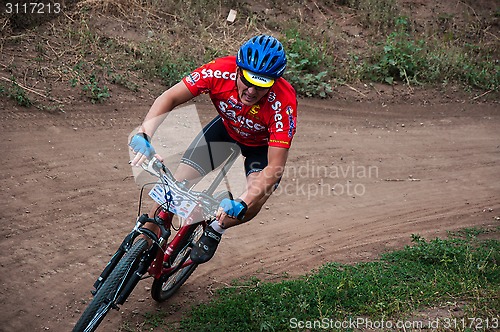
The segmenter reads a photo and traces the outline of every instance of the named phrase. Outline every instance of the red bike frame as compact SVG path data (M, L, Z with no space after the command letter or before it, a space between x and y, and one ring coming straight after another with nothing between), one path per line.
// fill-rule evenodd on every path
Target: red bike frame
M187 218L187 222L181 226L174 238L167 247L166 243L162 246L162 250L158 250L156 257L149 268L148 273L154 277L152 278L158 279L165 275L170 274L174 269L178 270L194 264L190 258L181 265L182 266L165 267L164 264L169 262L172 255L183 243L186 237L189 237L194 230L201 222L192 223L191 224ZM173 217L172 213L161 210L158 215L162 219L165 221L165 226L167 229L171 227ZM196 208L192 213L196 214ZM203 220L202 224L205 223Z

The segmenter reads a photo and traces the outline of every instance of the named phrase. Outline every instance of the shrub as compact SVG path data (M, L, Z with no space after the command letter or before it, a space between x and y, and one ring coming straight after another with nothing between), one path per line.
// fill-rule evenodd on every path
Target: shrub
M328 65L334 62L327 56L321 46L311 40L307 40L295 29L290 29L285 32L285 37L282 41L287 52L287 58L288 62L287 67L284 77L292 84L299 94L308 97L317 97L326 98L332 91L331 84L328 79L331 74L331 69Z

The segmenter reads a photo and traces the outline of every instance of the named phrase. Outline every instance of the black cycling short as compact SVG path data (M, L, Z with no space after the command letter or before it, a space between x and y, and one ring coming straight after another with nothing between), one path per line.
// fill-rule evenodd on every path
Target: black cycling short
M239 149L241 153L245 158L244 161L246 176L254 172L259 172L267 166L268 162L268 145L255 147L243 145L230 137L224 125L221 117L217 116L208 124L203 129L192 142L182 157L181 162L194 168L203 176L214 170L221 165L230 155L234 148Z

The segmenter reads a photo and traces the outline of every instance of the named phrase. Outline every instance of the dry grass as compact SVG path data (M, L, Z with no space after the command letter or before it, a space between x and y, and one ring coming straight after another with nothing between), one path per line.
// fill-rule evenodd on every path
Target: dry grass
M49 96L72 86L78 94L68 97L67 91L61 99L67 102L87 95L80 90L91 87L103 89L114 84L128 89L143 85L145 80L160 80L166 86L173 84L188 70L215 57L236 53L238 46L253 35L267 33L280 37L289 46L305 42L326 60L320 61L329 74L323 78L323 84L333 84L337 80L352 82L362 77L358 60L366 60L372 51L377 53L376 42L385 40L385 30L390 30L394 18L400 14L397 0L324 0L311 3L290 3L285 6L276 1L264 0L250 4L229 0L178 1L169 0L80 0L58 17L37 27L19 30L13 17L0 17L0 68L2 76L15 79L24 86ZM492 20L460 1L461 16L436 16L432 22L428 17L412 19L411 34L436 43L447 43L460 51L463 44L478 40L476 52L499 53L498 29ZM238 13L234 23L225 21L230 9L236 9ZM289 32L296 29L301 40L287 40ZM422 25L425 33L417 34L417 24ZM418 21L431 22L426 27ZM363 25L363 34L357 33ZM359 59L353 62L353 56Z

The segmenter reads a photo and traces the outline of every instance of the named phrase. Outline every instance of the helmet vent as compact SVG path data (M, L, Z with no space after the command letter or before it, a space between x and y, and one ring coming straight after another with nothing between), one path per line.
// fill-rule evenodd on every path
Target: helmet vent
M237 58L237 65L242 68L270 78L277 78L282 75L286 67L287 61L284 49L281 43L274 37L267 35L260 35L252 38L240 47Z

